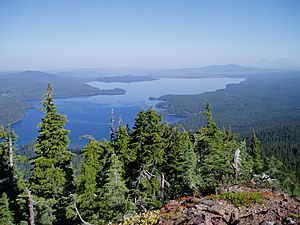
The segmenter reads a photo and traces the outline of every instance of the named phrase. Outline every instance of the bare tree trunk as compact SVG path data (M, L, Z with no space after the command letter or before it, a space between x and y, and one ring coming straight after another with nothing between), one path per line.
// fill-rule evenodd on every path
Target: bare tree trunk
M70 194L71 197L73 202L73 206L79 218L83 224L88 225L93 225L88 222L84 221L84 220L80 214L80 213L76 205L76 201L75 198L73 194Z
M161 173L161 200L164 201L164 191L165 181L165 177L164 173Z
M8 140L9 141L8 146L9 144L8 148L9 146L9 167L12 168L13 168L13 151L12 142L12 138L10 134Z
M241 150L237 149L234 154L234 159L233 166L235 170L235 174L237 180L239 173L239 172L241 168L241 164L240 151Z
M34 204L31 193L27 188L28 201L29 211L29 223L30 225L34 225L35 224L34 219L34 206L33 206Z
M110 140L114 140L115 136L115 132L114 121L114 112L112 108L111 114L111 118L109 119L111 119L110 124Z

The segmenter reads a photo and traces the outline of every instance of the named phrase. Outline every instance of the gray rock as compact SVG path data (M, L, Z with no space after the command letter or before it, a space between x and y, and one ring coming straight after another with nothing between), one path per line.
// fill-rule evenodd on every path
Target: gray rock
M233 225L237 225L239 222L240 221L239 216L237 213L232 212L230 216L230 218L228 222L229 222L229 224Z
M201 216L196 216L189 220L188 224L191 225L198 225L205 222L205 215L199 215Z
M211 207L212 206L216 203L215 202L214 200L206 199L202 199L201 202L201 204Z
M271 221L264 221L259 224L260 225L275 225L275 222Z
M290 225L292 225L296 223L291 219L293 218L287 217L284 219L285 224Z

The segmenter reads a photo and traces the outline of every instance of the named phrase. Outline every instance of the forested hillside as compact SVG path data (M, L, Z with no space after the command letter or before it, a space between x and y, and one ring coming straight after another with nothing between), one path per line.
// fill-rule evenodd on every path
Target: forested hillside
M300 72L275 72L277 73L251 74L245 75L247 80L239 84L228 85L226 89L197 95L166 95L159 99L164 101L157 105L164 109L165 113L186 116L186 118L178 123L188 130L195 131L201 126L205 124L205 121L199 112L203 111L203 106L205 101L209 101L213 108L216 121L220 127L230 128L235 134L239 134L240 139L250 139L251 135L251 130L255 129L262 143L262 152L266 155L274 155L282 160L286 166L297 173L297 177L300 177L299 159L300 161L299 146L300 134L299 130L300 124Z
M56 88L55 97L61 97L86 96L93 95L115 95L124 94L125 90L117 88L107 90L103 90L87 85L85 82L92 81L81 78L67 78L52 74L36 71L24 71L26 72L3 74L0 75L0 123L6 125L19 121L22 118L26 108L31 107L29 100L39 100L48 84L50 82L54 84Z
M300 122L296 123L290 122L290 123L274 125L267 128L258 129L256 132L262 141L261 147L264 155L268 156L273 155L277 157L282 160L287 168L291 171L295 171L296 177L300 180ZM249 137L249 134L245 134L242 136Z
M291 172L287 171L284 165L274 157L264 157L261 153L261 144L254 130L248 145L243 141L238 141L230 130L220 129L214 121L210 105L206 103L204 112L205 124L192 134L162 122L162 117L152 108L142 110L137 114L133 128L123 125L121 120L115 129L112 117L110 140L99 141L90 136L86 136L88 143L78 155L68 149L68 131L64 129L66 117L58 113L53 99L52 86L48 85L46 94L42 101L42 107L45 114L39 125L39 133L34 145L34 156L27 160L16 154L17 150L13 148L15 141L14 132L5 128L1 128L0 163L0 195L0 224L23 224L27 221L31 224L107 224L111 222L117 223L131 217L136 213L159 208L167 201L183 196L215 194L226 188L236 184L254 184L260 187L272 187L286 192L293 196L300 196L300 191L297 181ZM29 179L24 179L18 165L29 160L31 167Z

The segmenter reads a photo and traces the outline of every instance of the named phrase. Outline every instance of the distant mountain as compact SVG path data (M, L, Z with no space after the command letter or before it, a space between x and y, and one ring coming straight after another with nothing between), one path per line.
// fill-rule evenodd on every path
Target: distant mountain
M177 69L165 70L155 71L150 74L154 76L165 77L197 77L202 76L200 77L211 76L217 76L232 75L236 75L248 73L257 73L266 72L266 70L264 69L257 68L253 67L243 66L232 64L229 64L225 65L212 65L204 67L194 68L181 68Z
M270 69L275 69L292 70L300 70L300 64L286 58L279 58L281 59L271 60L264 60L266 59L259 60L250 64L250 66L253 66L261 68Z
M153 70L138 68L132 68L124 67L120 68L94 68L80 69L60 72L54 73L60 76L68 77L89 78L95 78L111 76L124 76L129 74L135 76L145 75L149 74Z
M99 71L100 72L96 71L84 70L82 71L69 71L59 72L55 74L58 76L69 78L96 78L110 75L107 73Z
M0 74L0 79L19 79L17 80L24 79L29 79L46 80L51 80L59 78L56 75L39 71L22 71L24 72L6 73Z
M67 71L57 72L59 71L49 73L37 71L26 71L17 73L1 74L0 72L0 77L1 79L3 76L19 78L29 77L27 78L46 79L67 78L92 80L101 78L110 80L111 78L106 77L120 77L124 76L126 82L128 79L128 74L130 74L130 80L134 80L133 76L134 77L142 77L149 76L153 78L166 77L183 77L187 78L200 77L215 77L234 76L243 74L267 72L274 71L269 69L248 66L244 66L233 64L229 64L225 65L211 65L203 67L188 68L166 69L157 70L153 69L133 68L102 68L80 69Z
M85 69L81 69L75 70L56 73L56 75L65 77L80 78L100 78L118 76L125 76L129 74L133 76L142 76L149 75L155 77L201 77L212 76L219 77L232 75L236 75L248 73L255 73L266 72L266 70L254 67L237 65L233 64L229 64L225 65L212 65L204 67L188 68L166 69L157 70L153 69L131 68L103 68Z

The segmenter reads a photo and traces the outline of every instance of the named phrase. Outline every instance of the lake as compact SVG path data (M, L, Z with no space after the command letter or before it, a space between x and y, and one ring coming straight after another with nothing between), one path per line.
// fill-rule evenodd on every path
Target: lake
M94 81L87 84L102 89L121 88L127 91L124 95L101 95L86 97L77 97L57 99L55 100L59 113L66 115L68 120L65 128L71 131L69 135L72 147L79 147L85 144L86 140L79 139L82 135L87 134L91 135L100 140L109 137L109 127L111 112L113 108L116 125L120 117L124 123L132 127L136 115L142 108L146 109L151 106L155 107L156 101L150 101L148 97L159 97L166 94L197 94L225 88L227 84L239 83L245 80L244 78L209 78L179 79L163 78L158 80L132 83L107 83ZM27 110L23 120L13 125L13 128L18 136L18 146L31 142L37 137L37 125L43 116L43 114L39 109L41 106L39 101L34 101L35 107ZM178 121L181 118L174 116L164 116L164 121L171 123Z

